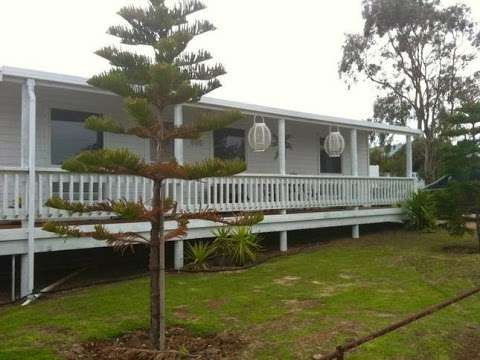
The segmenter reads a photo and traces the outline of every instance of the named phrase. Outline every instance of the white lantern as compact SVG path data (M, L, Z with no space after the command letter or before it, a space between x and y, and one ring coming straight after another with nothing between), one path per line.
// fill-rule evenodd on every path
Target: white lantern
M264 152L271 146L272 136L270 130L265 123L265 119L261 116L255 115L253 121L253 125L248 134L248 141L250 146L254 152Z
M340 157L344 151L345 147L345 141L343 137L337 128L337 131L330 131L330 133L326 138L324 144L324 149L327 154L331 157Z

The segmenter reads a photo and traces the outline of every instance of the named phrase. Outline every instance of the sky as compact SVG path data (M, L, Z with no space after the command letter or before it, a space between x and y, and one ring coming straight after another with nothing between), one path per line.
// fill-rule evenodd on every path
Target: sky
M361 0L205 0L208 9L199 14L213 22L219 30L203 35L194 41L192 46L206 48L212 52L216 60L223 63L229 73L222 78L223 87L210 94L212 97L334 116L346 117L363 120L371 116L376 89L368 83L359 83L350 89L339 77L337 71L342 52L342 44L346 33L362 31ZM16 0L2 0L2 16L0 22L0 65L12 66L89 77L108 68L108 63L94 54L95 49L116 43L116 39L105 33L108 26L122 22L116 13L122 5L135 3L142 4L143 0ZM474 18L480 22L480 0L462 0L472 8ZM455 0L444 0L444 4L454 4Z

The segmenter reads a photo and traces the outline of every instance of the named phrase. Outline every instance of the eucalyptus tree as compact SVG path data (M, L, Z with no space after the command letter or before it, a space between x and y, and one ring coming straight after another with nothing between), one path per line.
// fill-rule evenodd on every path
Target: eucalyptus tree
M156 150L153 162L148 162L126 149L106 149L86 151L64 162L63 169L73 172L140 176L153 181L153 199L147 203L144 198L136 203L123 199L109 200L91 204L75 203L59 198L53 198L48 201L47 206L72 212L108 211L126 220L150 222L151 228L149 237L130 232L113 233L103 225L96 225L92 231L83 231L77 227L54 222L45 224L44 229L66 236L91 237L120 247L141 244L150 247L151 307L151 340L156 349L165 350L165 242L171 239L177 239L187 235L189 219L201 219L233 225L248 225L262 221L262 215L257 213L241 214L228 220L210 208L194 213L178 212L176 203L165 196L164 188L166 179L198 180L203 178L230 176L246 170L245 162L238 160L226 161L210 159L197 163L179 164L175 160L163 161L162 153L165 143L178 139L198 139L203 133L228 126L241 118L240 112L207 113L187 124L174 126L166 115L166 109L175 105L199 101L202 96L222 86L218 77L226 73L222 65L212 63L212 55L206 50L190 51L186 48L194 38L215 29L209 21L201 20L189 21L188 16L206 8L200 0L184 0L168 7L164 0L149 0L146 7L126 6L118 12L127 24L109 27L108 33L119 38L122 43L121 47L108 46L95 52L110 62L112 69L89 79L91 85L117 94L124 98L124 106L130 117L130 123L126 124L117 119L106 116L93 116L87 119L86 126L90 130L133 135L150 141ZM174 229L166 231L165 222L167 217L179 225Z
M397 125L405 125L409 122L413 122L423 131L425 139L425 155L424 164L427 181L435 177L436 158L435 143L438 139L442 121L442 113L450 113L463 101L476 99L479 95L478 81L480 77L480 73L474 72L472 68L480 47L480 38L477 24L472 20L470 8L462 4L444 7L439 0L363 0L363 10L364 28L362 33L347 34L343 49L343 57L339 66L339 73L350 85L360 79L365 79L374 83L380 92L374 107L374 121L384 121Z

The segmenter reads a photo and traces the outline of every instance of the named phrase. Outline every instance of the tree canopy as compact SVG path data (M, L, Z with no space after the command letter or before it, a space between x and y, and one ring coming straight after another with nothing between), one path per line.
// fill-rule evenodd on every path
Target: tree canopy
M373 120L381 122L385 121L396 125L406 125L411 122L415 123L418 129L423 130L426 141L425 152L425 169L427 180L431 180L435 177L436 157L433 143L439 135L445 113L450 114L461 102L477 100L480 93L479 88L480 72L476 72L471 68L480 48L480 35L477 24L472 20L470 8L461 4L444 7L439 0L363 0L363 10L364 28L363 33L347 34L343 49L343 55L338 72L351 84L362 79L370 81L377 86L379 93L374 109Z

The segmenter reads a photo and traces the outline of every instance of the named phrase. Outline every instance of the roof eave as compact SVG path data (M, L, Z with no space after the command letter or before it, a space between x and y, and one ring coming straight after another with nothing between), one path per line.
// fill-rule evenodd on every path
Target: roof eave
M245 113L257 113L272 117L289 119L295 121L324 124L348 128L355 128L367 131L398 134L415 136L419 136L423 133L419 130L406 127L377 123L373 123L365 121L321 115L309 113L244 103L207 97L203 97L199 103L195 104L187 104L188 106L213 108L222 109L238 109ZM89 85L86 78L76 76L4 66L0 68L0 81L14 81L18 82L24 79L32 79L36 80L38 85L59 88L92 92L107 95L118 96L115 94L107 91L101 90Z

